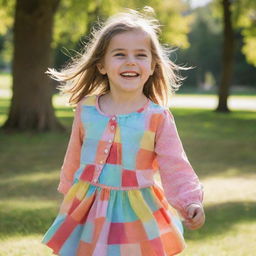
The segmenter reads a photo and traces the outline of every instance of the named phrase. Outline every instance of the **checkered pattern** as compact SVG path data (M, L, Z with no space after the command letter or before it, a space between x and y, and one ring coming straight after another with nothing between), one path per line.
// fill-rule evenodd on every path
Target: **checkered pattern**
M179 219L176 213L165 200L161 190L155 186L140 189L128 190L124 191L98 187L82 180L77 180L66 195L60 209L59 215L45 236L43 242L48 246L53 249L54 253L63 256L71 256L75 255L80 256L88 255L103 256L146 256L150 255L158 256L173 255L181 251L184 247L184 242L179 227Z
M171 204L182 213L187 205L191 203L200 203L202 199L202 193L197 177L187 159L179 139L172 117L168 111L150 101L142 108L135 112L128 114L113 116L102 113L98 104L98 96L90 96L81 101L77 107L70 140L61 173L61 178L58 190L65 194L59 213L54 222L45 235L42 242L51 248L55 254L63 256L163 256L175 255L183 250L185 246L182 234L182 224L176 211ZM155 184L153 176L159 169L164 191ZM184 185L184 190L180 185Z

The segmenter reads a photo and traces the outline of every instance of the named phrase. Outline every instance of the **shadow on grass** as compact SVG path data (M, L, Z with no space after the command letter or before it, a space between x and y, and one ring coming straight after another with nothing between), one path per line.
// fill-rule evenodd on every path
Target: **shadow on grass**
M233 229L234 225L242 223L256 221L256 202L226 202L228 203L223 203L207 207L205 207L206 221L205 225L201 229L193 231L186 230L185 234L185 238L189 240L196 240L205 239L212 236L221 235Z
M21 208L15 209L11 208L9 212L7 208L3 213L0 209L0 220L1 218L0 227L0 237L3 237L15 235L21 235L40 234L44 233L49 227L52 223L58 212L58 207L47 207L42 209L19 209Z
M29 181L16 181L12 183L8 182L10 183L5 184L4 182L1 183L0 196L0 201L1 199L5 200L7 198L19 198L21 199L35 197L40 200L41 199L55 199L57 198L59 193L57 190L58 182L59 182L59 178L54 179L46 180L43 179L37 182Z
M177 127L185 150L192 165L201 178L209 176L232 174L234 175L245 174L254 174L255 170L256 160L254 155L256 142L256 117L255 112L245 111L235 111L229 114L220 113L216 113L212 111L200 109L174 109L174 114Z

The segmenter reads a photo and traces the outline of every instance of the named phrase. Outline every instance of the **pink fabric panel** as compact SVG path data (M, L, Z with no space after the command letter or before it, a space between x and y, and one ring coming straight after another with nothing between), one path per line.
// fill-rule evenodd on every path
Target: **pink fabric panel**
M156 139L155 151L157 155L156 158L158 163L162 185L168 202L174 207L179 210L182 216L186 218L186 209L191 203L201 204L203 197L203 193L201 184L186 155L176 127L174 118L171 112L164 110L164 117L157 130Z
M71 187L73 180L73 176L76 170L79 168L80 164L80 158L81 150L84 134L84 129L83 129L80 115L81 111L81 102L79 102L75 110L74 120L73 121L71 133L68 145L61 170L60 175L60 182L58 187L58 191L61 193L66 194L70 187Z

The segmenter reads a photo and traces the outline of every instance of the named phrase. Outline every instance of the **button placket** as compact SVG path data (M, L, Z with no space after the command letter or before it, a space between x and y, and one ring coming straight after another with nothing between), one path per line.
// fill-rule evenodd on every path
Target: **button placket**
M110 120L109 122L110 126L110 130L113 132L114 132L117 124L116 119L116 118L114 115Z
M115 129L116 129L117 124L116 120L118 119L114 116L110 118L109 123L110 127L110 131L111 131L109 135L110 135L110 138L107 140L110 145L106 146L103 151L105 156L103 156L104 159L99 161L99 164L102 165L104 164L107 158L107 154L110 152L110 148L114 140ZM96 176L93 180L94 183L96 183L100 175L100 170L103 168L101 168L98 166L97 165L95 174Z
M96 176L93 180L94 183L96 183L100 175L100 172L102 168L100 166L96 166L95 176L96 174Z

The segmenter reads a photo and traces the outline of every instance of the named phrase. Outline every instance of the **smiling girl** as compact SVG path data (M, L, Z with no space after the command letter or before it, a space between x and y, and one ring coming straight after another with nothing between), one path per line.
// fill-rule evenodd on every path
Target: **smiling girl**
M61 72L51 69L47 72L56 80L64 83L60 90L71 94L70 102L76 104L76 110L69 142L61 172L58 190L65 195L58 216L43 238L43 243L53 249L54 254L65 256L166 256L179 254L185 247L181 217L189 229L199 229L204 223L205 218L202 204L203 194L201 185L185 153L177 131L173 115L167 107L171 92L179 87L179 78L174 72L180 68L168 59L168 53L158 42L159 25L156 20L135 11L131 10L124 13L120 13L110 18L101 29L96 32L86 51ZM157 185L154 176L156 172L160 174L163 189Z

